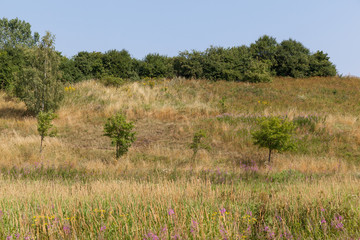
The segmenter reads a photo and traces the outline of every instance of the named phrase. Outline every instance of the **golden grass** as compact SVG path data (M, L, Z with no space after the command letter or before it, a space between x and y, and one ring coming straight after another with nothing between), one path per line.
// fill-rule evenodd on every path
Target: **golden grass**
M159 81L152 88L144 82L128 83L118 88L104 86L93 80L81 82L73 86L76 90L67 92L64 103L58 113L59 118L54 121L59 130L59 138L47 140L43 158L57 165L70 161L79 166L90 165L86 162L102 162L110 158L112 149L107 138L102 136L103 132L102 127L106 118L117 112L123 112L135 123L138 138L128 156L124 158L131 162L131 157L140 153L165 157L174 162L184 161L192 155L187 146L191 142L192 134L199 128L208 129L209 139L214 149L209 153L201 152L198 157L199 163L207 165L213 159L220 159L226 156L236 156L257 151L256 147L252 146L250 136L242 136L236 133L240 131L250 132L252 128L250 124L240 122L235 125L218 121L208 122L207 119L213 119L221 112L219 101L225 95L228 112L235 115L248 114L256 114L264 116L277 115L287 115L290 120L299 115L303 116L314 114L326 116L326 122L317 124L317 129L325 128L328 134L338 136L333 141L328 155L319 158L339 160L334 145L346 144L354 150L360 143L360 131L357 114L360 110L358 94L345 98L359 88L359 79L319 78L302 79L276 78L273 83L257 84L176 79ZM9 99L4 92L1 92L0 101L1 122L0 149L1 153L0 165L19 164L23 162L32 162L39 158L36 147L38 138L36 130L36 118L25 115L25 106L20 102ZM305 165L311 166L318 165L318 155L301 156L301 154L283 158L292 159L296 162L300 162L304 159L311 159ZM344 114L343 110L353 105L353 111ZM342 102L335 103L337 95L341 95ZM298 95L307 97L299 100ZM265 158L267 151L261 151ZM266 101L265 105L260 101Z
M237 230L246 230L247 225L240 221L249 209L256 210L256 228L261 231L266 223L276 230L278 239L281 232L291 228L298 234L311 238L312 228L317 226L316 237L327 239L357 236L359 205L358 199L360 170L357 158L360 154L360 128L358 118L360 111L360 80L356 78L320 78L300 79L276 78L273 83L252 84L248 83L175 79L156 81L154 85L149 85L146 81L129 83L117 88L104 86L93 80L85 81L72 86L75 90L66 92L65 100L58 112L58 118L54 121L59 133L56 138L46 138L43 154L39 154L40 138L37 133L36 118L26 115L26 108L21 102L8 98L4 92L0 92L0 168L4 168L0 180L0 209L8 210L7 224L24 236L29 232L40 239L106 239L99 229L105 224L120 239L143 239L148 230L158 232L165 225L169 227L169 236L175 232L174 222L167 212L171 208L175 209L178 227L186 238L194 237L188 231L193 219L199 222L199 231L197 239L219 239L222 225L232 238L241 238ZM312 130L308 125L298 129L296 135L299 146L297 151L273 155L272 163L266 163L267 151L252 145L251 132L256 126L254 118L273 115L287 116L291 121L300 116L314 116L320 119ZM103 136L103 127L105 120L116 112L121 112L136 124L137 139L127 154L117 161L114 157L114 150L108 138ZM328 223L336 214L344 214L347 222L354 226L352 232L324 234L316 222L324 216L320 208L325 208ZM57 225L56 233L39 234L46 231L45 225L34 226L33 216L52 216L56 216L73 230L70 237L65 234L62 225ZM191 160L192 152L189 146L194 133L199 129L204 129L207 135L206 141L211 145L211 151L199 150L195 161ZM229 119L217 119L223 110L219 101L224 97ZM223 206L229 211L229 221L218 213ZM14 168L30 170L29 176L19 170L11 175L9 170ZM274 216L282 216L288 225L280 224ZM11 230L0 228L0 236L6 236ZM254 163L258 168L250 171L247 167ZM105 216L97 215L100 209L106 211ZM39 163L44 166L44 170L36 170ZM299 223L305 217L309 223ZM52 176L46 169L55 170ZM60 178L60 173L70 177ZM115 235L107 235L110 240Z

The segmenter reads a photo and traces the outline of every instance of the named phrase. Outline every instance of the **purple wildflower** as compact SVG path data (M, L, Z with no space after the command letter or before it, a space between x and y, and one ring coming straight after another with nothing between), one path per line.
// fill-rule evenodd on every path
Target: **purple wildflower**
M194 220L192 220L191 229L190 227L190 232L193 234L195 234L199 231L198 226L198 222Z
M106 230L106 226L105 225L101 227L100 230L102 232Z
M144 236L146 237L142 240L159 240L159 237L155 234L151 232L149 232Z
M27 234L24 239L25 240L31 240L31 233L30 232L28 233Z
M180 239L180 235L177 233L173 235L172 238L173 239L178 240L176 239Z
M344 225L342 221L345 219L340 215L336 215L338 216L335 216L332 222L331 223L331 224L333 227L334 228L338 231L342 231L344 229Z
M159 235L160 239L167 239L167 231L168 231L166 226L164 226L161 230L160 234Z
M171 209L171 207L168 211L169 216L171 216L175 214L174 209Z
M226 209L225 208L221 208L220 211L221 215L224 215L226 213Z
M71 227L68 225L64 225L63 228L63 230L66 235L70 234L71 230Z
M228 235L227 237L228 234L226 230L223 225L221 225L220 232L221 235L223 240L228 240Z

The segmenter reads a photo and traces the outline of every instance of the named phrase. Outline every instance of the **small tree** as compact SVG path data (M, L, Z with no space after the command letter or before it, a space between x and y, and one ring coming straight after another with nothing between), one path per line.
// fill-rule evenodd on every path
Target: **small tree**
M132 131L134 127L133 123L131 122L127 122L125 116L119 113L114 116L109 118L108 119L104 126L104 132L105 132L104 136L106 136L110 137L113 146L114 144L116 148L116 158L118 158L123 155L128 151L128 149L135 140L135 134L137 133Z
M203 138L206 138L206 135L204 130L200 130L196 132L195 132L192 143L188 146L193 150L192 160L195 160L195 158L197 154L197 152L201 149L209 150L211 148L208 145L201 142Z
M40 153L42 153L43 146L43 142L46 136L55 137L57 133L56 129L53 125L51 121L57 117L54 113L50 112L46 113L47 112L40 112L37 117L37 121L38 129L37 127L38 132L41 137L40 149Z
M282 119L278 117L272 117L268 118L262 118L259 122L260 129L251 133L254 140L254 144L260 147L269 148L269 154L268 161L271 162L271 154L273 150L277 150L277 151L281 152L295 148L295 144L291 140L295 127L293 123L285 119Z
M19 73L16 76L14 84L14 94L26 103L25 104L29 112L37 114L42 111L45 112L53 111L57 110L64 96L64 90L63 85L60 80L60 73L59 69L60 59L60 55L55 51L54 44L55 37L48 32L47 32L40 42L35 48L28 50L30 61L32 66L27 68L21 69Z

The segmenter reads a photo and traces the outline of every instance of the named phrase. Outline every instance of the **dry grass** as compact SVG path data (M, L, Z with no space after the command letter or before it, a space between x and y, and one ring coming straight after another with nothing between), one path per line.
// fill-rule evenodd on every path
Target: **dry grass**
M232 219L242 219L250 209L256 216L258 223L252 223L252 238L266 238L262 230L265 223L275 229L277 239L288 230L297 236L313 239L348 238L358 236L359 215L359 186L360 128L358 116L360 112L359 78L321 78L299 79L278 78L272 83L257 84L176 79L156 81L154 87L145 81L126 84L118 88L106 87L93 80L83 82L73 85L76 90L66 92L65 101L57 113L59 117L54 122L58 129L59 137L46 139L43 155L39 154L40 138L37 133L36 118L26 115L25 105L0 93L0 167L2 171L0 186L5 197L0 198L0 208L8 211L6 228L0 228L0 236L5 237L18 231L25 237L28 232L40 239L86 238L91 239L113 238L121 233L121 239L142 239L149 230L159 235L164 224L168 229L168 239L177 233L176 226L181 230L181 237L193 239L224 239L222 227L233 239L241 238L239 231L250 224L218 217L214 220L214 213L223 207L229 210ZM267 149L259 149L252 144L251 132L256 126L256 117L285 114L290 120L299 121L299 116L306 120L303 126L298 128L296 134L298 150L282 154L275 154L271 164L265 163ZM114 157L114 150L107 138L103 136L103 125L106 119L117 112L122 112L131 120L135 122L137 139L128 153L118 161ZM54 215L65 219L53 235L47 233L32 222L31 218L36 215ZM191 161L192 152L188 147L194 132L203 128L207 134L207 142L212 146L210 151L200 150L195 162ZM330 223L338 214L346 217L346 231L338 232L330 227ZM196 238L189 231L192 218L200 223ZM324 216L329 223L328 233L313 221L320 221ZM167 214L168 208L174 208L178 222L174 225L174 219ZM102 217L94 214L94 209L104 209L109 213ZM62 229L68 223L73 231L69 237ZM278 223L276 215L286 219L286 224ZM219 102L225 96L226 113ZM109 231L103 233L98 229L105 224ZM76 220L66 222L66 217L79 216ZM326 213L321 213L320 208L326 208Z

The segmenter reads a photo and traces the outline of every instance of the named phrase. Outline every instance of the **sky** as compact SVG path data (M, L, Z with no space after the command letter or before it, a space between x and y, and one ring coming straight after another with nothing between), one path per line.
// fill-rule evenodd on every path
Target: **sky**
M40 0L0 0L0 18L5 17L9 19L18 18L30 23L33 31L44 35L45 31L49 31L56 36L56 49L66 56L71 57L81 51L98 51L103 52L114 49L120 50L125 49L135 58L142 59L149 53L158 53L162 55L175 56L181 51L194 49L202 51L211 46L230 47L244 45L249 45L265 34L274 37L279 43L290 38L298 41L313 52L321 50L329 54L330 60L337 66L338 74L360 76L360 0L220 0L95 0L64 0L60 1Z

